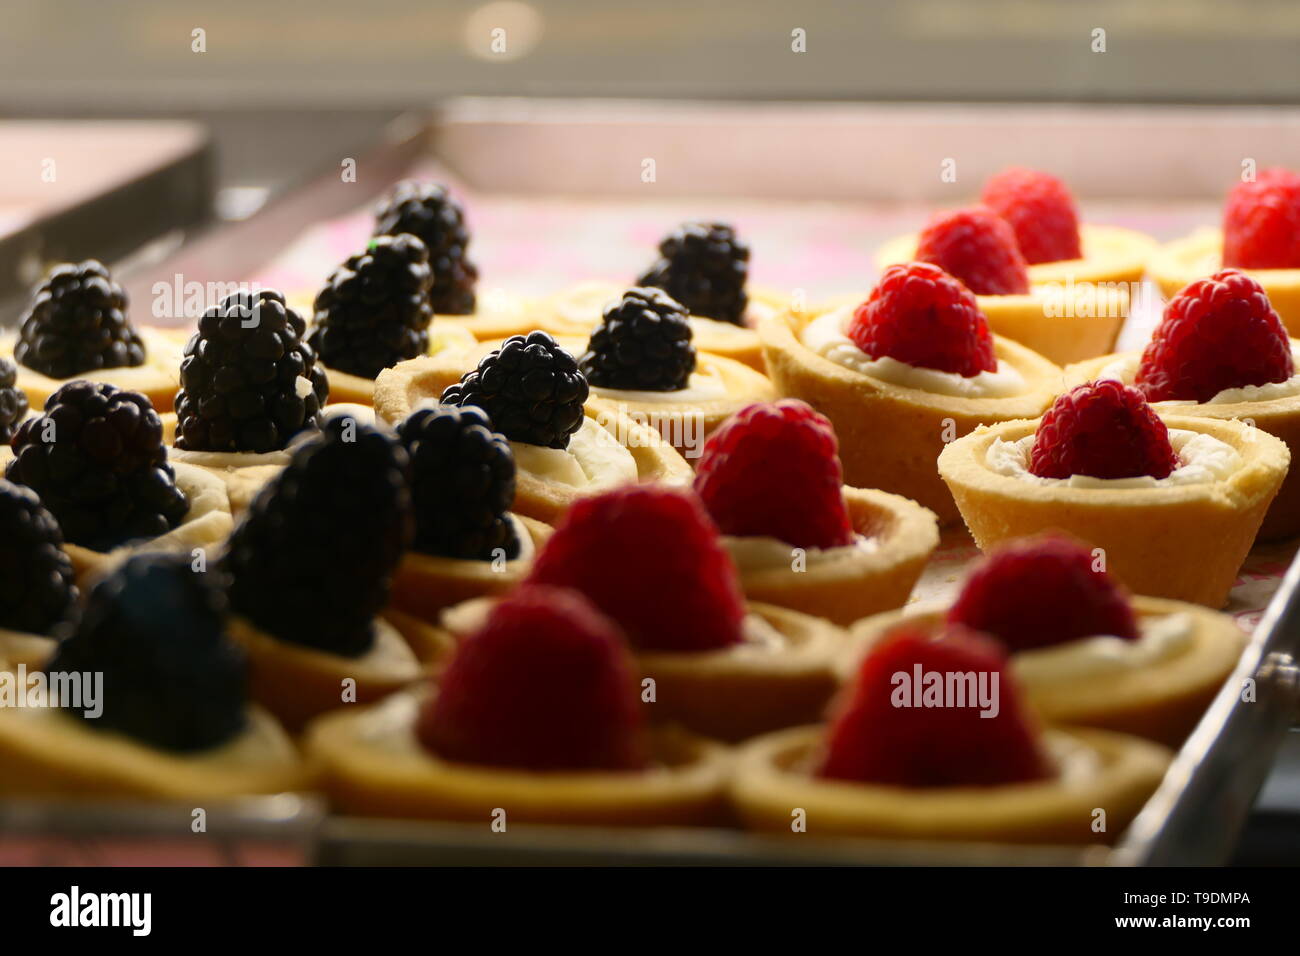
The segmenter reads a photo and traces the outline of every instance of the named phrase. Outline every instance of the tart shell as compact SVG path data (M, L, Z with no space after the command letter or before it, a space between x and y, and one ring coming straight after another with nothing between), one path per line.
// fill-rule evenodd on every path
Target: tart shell
M430 325L427 355L452 354L474 348L478 340L472 332L461 323L477 321L473 319L459 319L447 317L441 318ZM328 399L331 404L344 403L369 406L373 403L374 380L328 367L323 364L329 384L329 394Z
M55 650L57 643L56 639L50 637L9 630L0 629L0 671L23 665L30 671L42 667Z

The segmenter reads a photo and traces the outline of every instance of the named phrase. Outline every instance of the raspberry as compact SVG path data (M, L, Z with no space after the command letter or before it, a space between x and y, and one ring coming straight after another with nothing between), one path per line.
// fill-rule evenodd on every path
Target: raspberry
M980 201L1012 226L1021 253L1029 265L1082 258L1077 208L1073 196L1062 180L1047 173L1013 166L993 176L986 181Z
M614 389L669 391L685 388L696 365L696 351L692 342L692 331L685 308L661 290L654 288L632 288L604 309L602 322L593 332L579 364L590 385Z
M1134 641L1139 636L1136 619L1126 591L1104 568L1095 568L1093 552L1081 544L1057 533L1013 541L986 556L970 574L947 616L948 621L997 637L1013 652L1036 647L1048 646L1097 635L1109 635Z
M695 495L682 490L652 485L629 485L580 500L571 507L537 556L529 578L531 582L577 589L622 627L635 648L651 651L687 651L712 650L740 642L745 609L733 563L718 539L718 531Z
M994 371L997 366L992 335L973 295L964 285L935 265L915 262L888 266L868 299L857 308L847 330L848 337L864 352L874 358L889 357L904 363L972 377L983 371Z
M851 544L854 538L842 492L843 480L832 423L801 400L788 399L771 404L760 403L748 406L729 418L706 442L696 471L695 490L724 535L772 537L799 548L829 548Z
M1030 457L1029 472L1040 477L1064 479L1076 474L1105 479L1134 477L1148 475L1157 479L1166 477L1179 465L1169 441L1166 426L1147 403L1140 390L1107 379L1081 385L1058 397L1039 423Z
M1291 345L1285 329L1262 288L1252 277L1228 268L1187 286L1168 303L1161 321L1144 352L1134 383L1150 401L1179 400L1207 401L1224 389L1286 381L1295 373Z
M883 638L865 658L855 678L834 705L820 777L892 786L913 787L995 786L1042 779L1050 775L1050 765L1039 744L1035 725L1010 674L1004 650L988 637L953 624L937 638L905 623ZM973 675L976 680L951 682L973 692L962 707L952 698L925 706L918 700L929 674L940 674L948 687L948 675ZM994 705L982 708L977 689L981 682Z
M1300 175L1285 169L1275 168L1261 171L1254 182L1239 182L1229 194L1225 205L1223 225L1223 265L1262 269L1300 267Z
M937 215L921 233L915 259L934 264L959 280L977 295L1000 295L1027 294L1030 288L1026 262L1019 249L1015 232L1005 220L986 208L977 207Z
M635 691L633 663L618 627L575 592L533 585L520 588L494 606L485 625L462 642L440 678L438 691L430 698L417 719L416 736L425 747L445 760L536 771L631 770L643 768L649 760L644 715Z

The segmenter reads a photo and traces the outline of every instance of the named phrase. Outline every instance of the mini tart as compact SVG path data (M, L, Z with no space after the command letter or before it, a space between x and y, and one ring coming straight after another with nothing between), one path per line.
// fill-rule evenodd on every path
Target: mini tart
M985 552L1003 541L1057 528L1106 551L1107 568L1121 579L1133 593L1222 607L1268 508L1285 475L1290 458L1286 445L1277 438L1237 422L1161 415L1168 428L1200 432L1231 445L1242 457L1242 466L1226 479L1192 484L1146 488L1073 487L1066 484L1043 485L996 473L987 463L987 452L995 440L1016 441L1035 432L1038 421L1014 421L981 428L944 448L937 467L950 488L976 544Z
M721 538L736 562L746 598L820 617L845 627L864 617L904 605L929 556L939 543L936 515L911 500L891 493L845 486L843 492L853 532L876 543L872 551L848 545L822 560L807 558L804 571L793 571L790 556L781 565L749 567L741 555L744 540L728 536Z
M804 327L821 313L787 313L764 320L759 327L770 375L779 395L802 399L830 419L837 435L845 483L854 487L877 488L908 497L934 512L942 525L954 523L961 517L934 464L947 439L966 434L981 424L1041 415L1060 390L1061 370L1042 356L1008 339L995 336L995 357L1016 369L1025 380L1025 391L1014 396L977 398L950 396L892 384L840 365L806 347L800 340Z
M1214 420L1238 420L1251 424L1286 443L1294 461L1300 451L1300 393L1270 400L1219 403L1161 402L1152 405L1157 411L1185 417ZM1289 470L1280 490L1267 512L1258 533L1258 539L1266 541L1292 537L1300 533L1300 469ZM1109 364L1129 359L1136 366L1142 352L1114 354L1068 366L1065 370L1065 389L1095 380ZM1292 352L1300 353L1300 340L1291 339ZM1131 378L1124 383L1132 384Z
M42 667L54 651L57 642L54 638L0 628L0 670L15 668L21 664L32 670Z
M372 708L329 714L313 722L306 735L306 750L322 772L322 787L336 810L350 815L461 821L488 826L499 811L505 810L507 829L514 823L632 826L706 825L723 822L730 753L721 746L671 727L651 730L653 765L642 771L599 771L537 772L450 762L439 758L419 744L412 727L431 688L398 693Z
M1156 661L1094 673L1083 673L1069 681L1036 682L1031 673L1017 674L1018 683L1037 713L1049 724L1092 727L1146 738L1177 748L1195 726L1235 666L1245 645L1245 636L1230 617L1193 604L1138 596L1131 599L1139 620L1186 615L1191 629L1187 645ZM880 614L860 622L850 631L850 650L841 658L839 670L844 680L855 672L863 654L903 619L924 626L939 622L947 611L908 612L904 610ZM1019 655L1011 655L1013 670Z
M322 364L325 369L329 384L329 397L332 403L344 403L368 406L373 402L374 380L334 369ZM477 339L467 328L450 318L445 317L430 324L428 355L449 354L470 349L475 346Z
M987 787L912 788L816 778L812 773L824 731L822 727L800 727L763 736L738 749L730 793L734 806L747 828L790 834L793 809L805 811L808 834L898 839L1051 844L1111 843L1131 822L1163 778L1173 755L1165 748L1149 741L1097 729L1048 729L1043 739L1054 748L1084 748L1097 765L1083 780L1061 775L1052 779ZM1106 811L1106 832L1096 833L1092 828L1097 807Z
M1166 299L1172 298L1187 285L1196 280L1211 276L1223 268L1222 255L1223 238L1220 229L1204 227L1185 237L1162 246L1153 255L1149 265L1150 274ZM1240 270L1255 279L1262 287L1291 336L1300 338L1300 268L1278 269L1241 269Z

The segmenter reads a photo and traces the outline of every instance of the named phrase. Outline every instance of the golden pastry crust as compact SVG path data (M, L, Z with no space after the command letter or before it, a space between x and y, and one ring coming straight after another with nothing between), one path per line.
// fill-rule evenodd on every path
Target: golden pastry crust
M1061 374L1059 367L1021 345L995 336L996 357L1016 369L1025 380L1025 392L1009 397L972 399L938 394L891 384L839 365L804 346L799 338L805 326L820 313L785 314L764 321L759 327L770 375L779 395L802 399L832 420L838 439L845 483L855 487L876 488L908 497L934 512L942 525L956 522L960 516L952 496L940 478L934 463L948 440L968 433L981 424L1040 415L1060 392Z
M431 323L428 332L428 355L449 355L472 349L477 345L477 338L460 322L473 320L459 320L443 317ZM331 404L352 404L370 406L373 400L374 380L328 367L322 361L329 383L329 394L328 399Z
M29 671L42 667L55 649L57 643L55 638L4 629L0 629L0 670L5 670L24 665Z
M1204 433L1232 445L1244 460L1241 467L1226 479L1204 483L1148 488L1096 488L1038 484L995 473L986 463L988 449L996 439L1015 441L1035 432L1038 421L1014 421L981 428L946 447L939 458L938 469L951 489L976 544L985 551L1003 541L1053 529L1062 530L1105 551L1108 568L1135 593L1221 607L1289 466L1290 455L1283 441L1238 422L1161 415L1168 427Z
M1161 781L1173 755L1164 747L1146 740L1094 729L1047 730L1046 739L1087 748L1097 759L1096 771L1086 780L1056 779L991 787L909 788L819 779L810 774L823 730L817 726L789 729L759 738L739 748L731 786L731 798L745 826L762 831L791 833L792 811L798 808L806 814L807 834L821 835L990 842L1080 844L1113 842L1131 821ZM1095 810L1104 808L1106 832L1094 832Z

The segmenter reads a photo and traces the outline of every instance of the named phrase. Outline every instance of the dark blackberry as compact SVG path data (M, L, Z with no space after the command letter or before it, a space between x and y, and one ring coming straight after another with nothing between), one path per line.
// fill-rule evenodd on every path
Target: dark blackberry
M66 541L104 552L132 540L156 537L178 526L189 508L185 494L176 485L163 440L162 422L146 396L106 384L77 380L60 387L46 402L44 414L22 423L11 442L15 457L7 466L6 478L35 490L44 506L56 517Z
M732 227L724 224L691 222L684 225L663 239L659 247L660 257L649 270L638 279L637 285L661 288L695 315L743 325L748 300L745 288L748 271L749 249L736 235Z
M26 394L16 385L17 377L17 366L8 358L0 356L0 443L8 443L21 420L28 414L29 404Z
M231 609L267 633L288 642L348 656L360 656L373 646L373 618L386 605L392 574L412 537L414 523L407 479L408 457L394 435L340 414L327 418L320 433L296 444L292 458L283 472L261 491L229 539L223 566L228 573Z
M466 257L470 236L462 208L445 186L404 180L377 206L375 235L394 235L409 233L421 239L427 248L429 262L434 278L430 299L435 314L468 315L475 311L478 268Z
M514 500L516 468L506 437L493 432L490 420L482 408L442 405L417 409L401 423L397 431L411 459L411 489L416 521L414 549L424 553L457 558L491 560L499 548L507 559L517 558L520 545L512 522L506 516Z
M604 388L658 391L670 391L684 388L696 366L696 354L687 312L682 305L657 288L633 288L624 293L621 299L606 306L601 324L591 335L586 353L580 358L580 368L591 385Z
M18 363L55 379L68 379L94 370L138 366L145 362L145 349L141 339L126 317L127 299L122 287L113 281L106 267L96 260L87 260L78 264L64 263L54 268L35 292L31 305L23 317L14 355Z
M0 628L31 634L49 635L54 626L72 615L77 595L71 561L63 549L63 538L57 522L42 505L37 495L26 487L0 480Z
M510 440L554 448L567 448L570 436L581 426L584 417L583 406L589 394L589 387L573 356L559 347L550 335L541 331L533 331L525 335L510 336L500 347L483 358L475 370L465 374L458 383L445 389L440 403L463 406L474 405L483 408L498 430Z
M313 327L308 341L322 363L333 369L373 380L383 369L428 352L428 328L433 314L428 295L433 279L428 263L427 248L417 236L403 234L373 238L364 254L353 256L333 272L315 301Z
M85 717L88 727L122 733L157 748L181 753L211 749L236 737L246 726L246 658L225 632L223 594L207 573L193 571L187 555L151 553L132 556L92 588L78 624L64 637L46 668L47 674L102 674L101 715L92 718L81 709L64 705L70 716Z
M319 413L328 396L328 381L310 346L302 340L307 328L303 318L286 305L282 293L266 288L254 294L238 291L206 310L199 321L198 330L187 345L180 368L180 387L175 402L177 421L175 447L194 450L262 453L283 449L298 432L319 426Z

